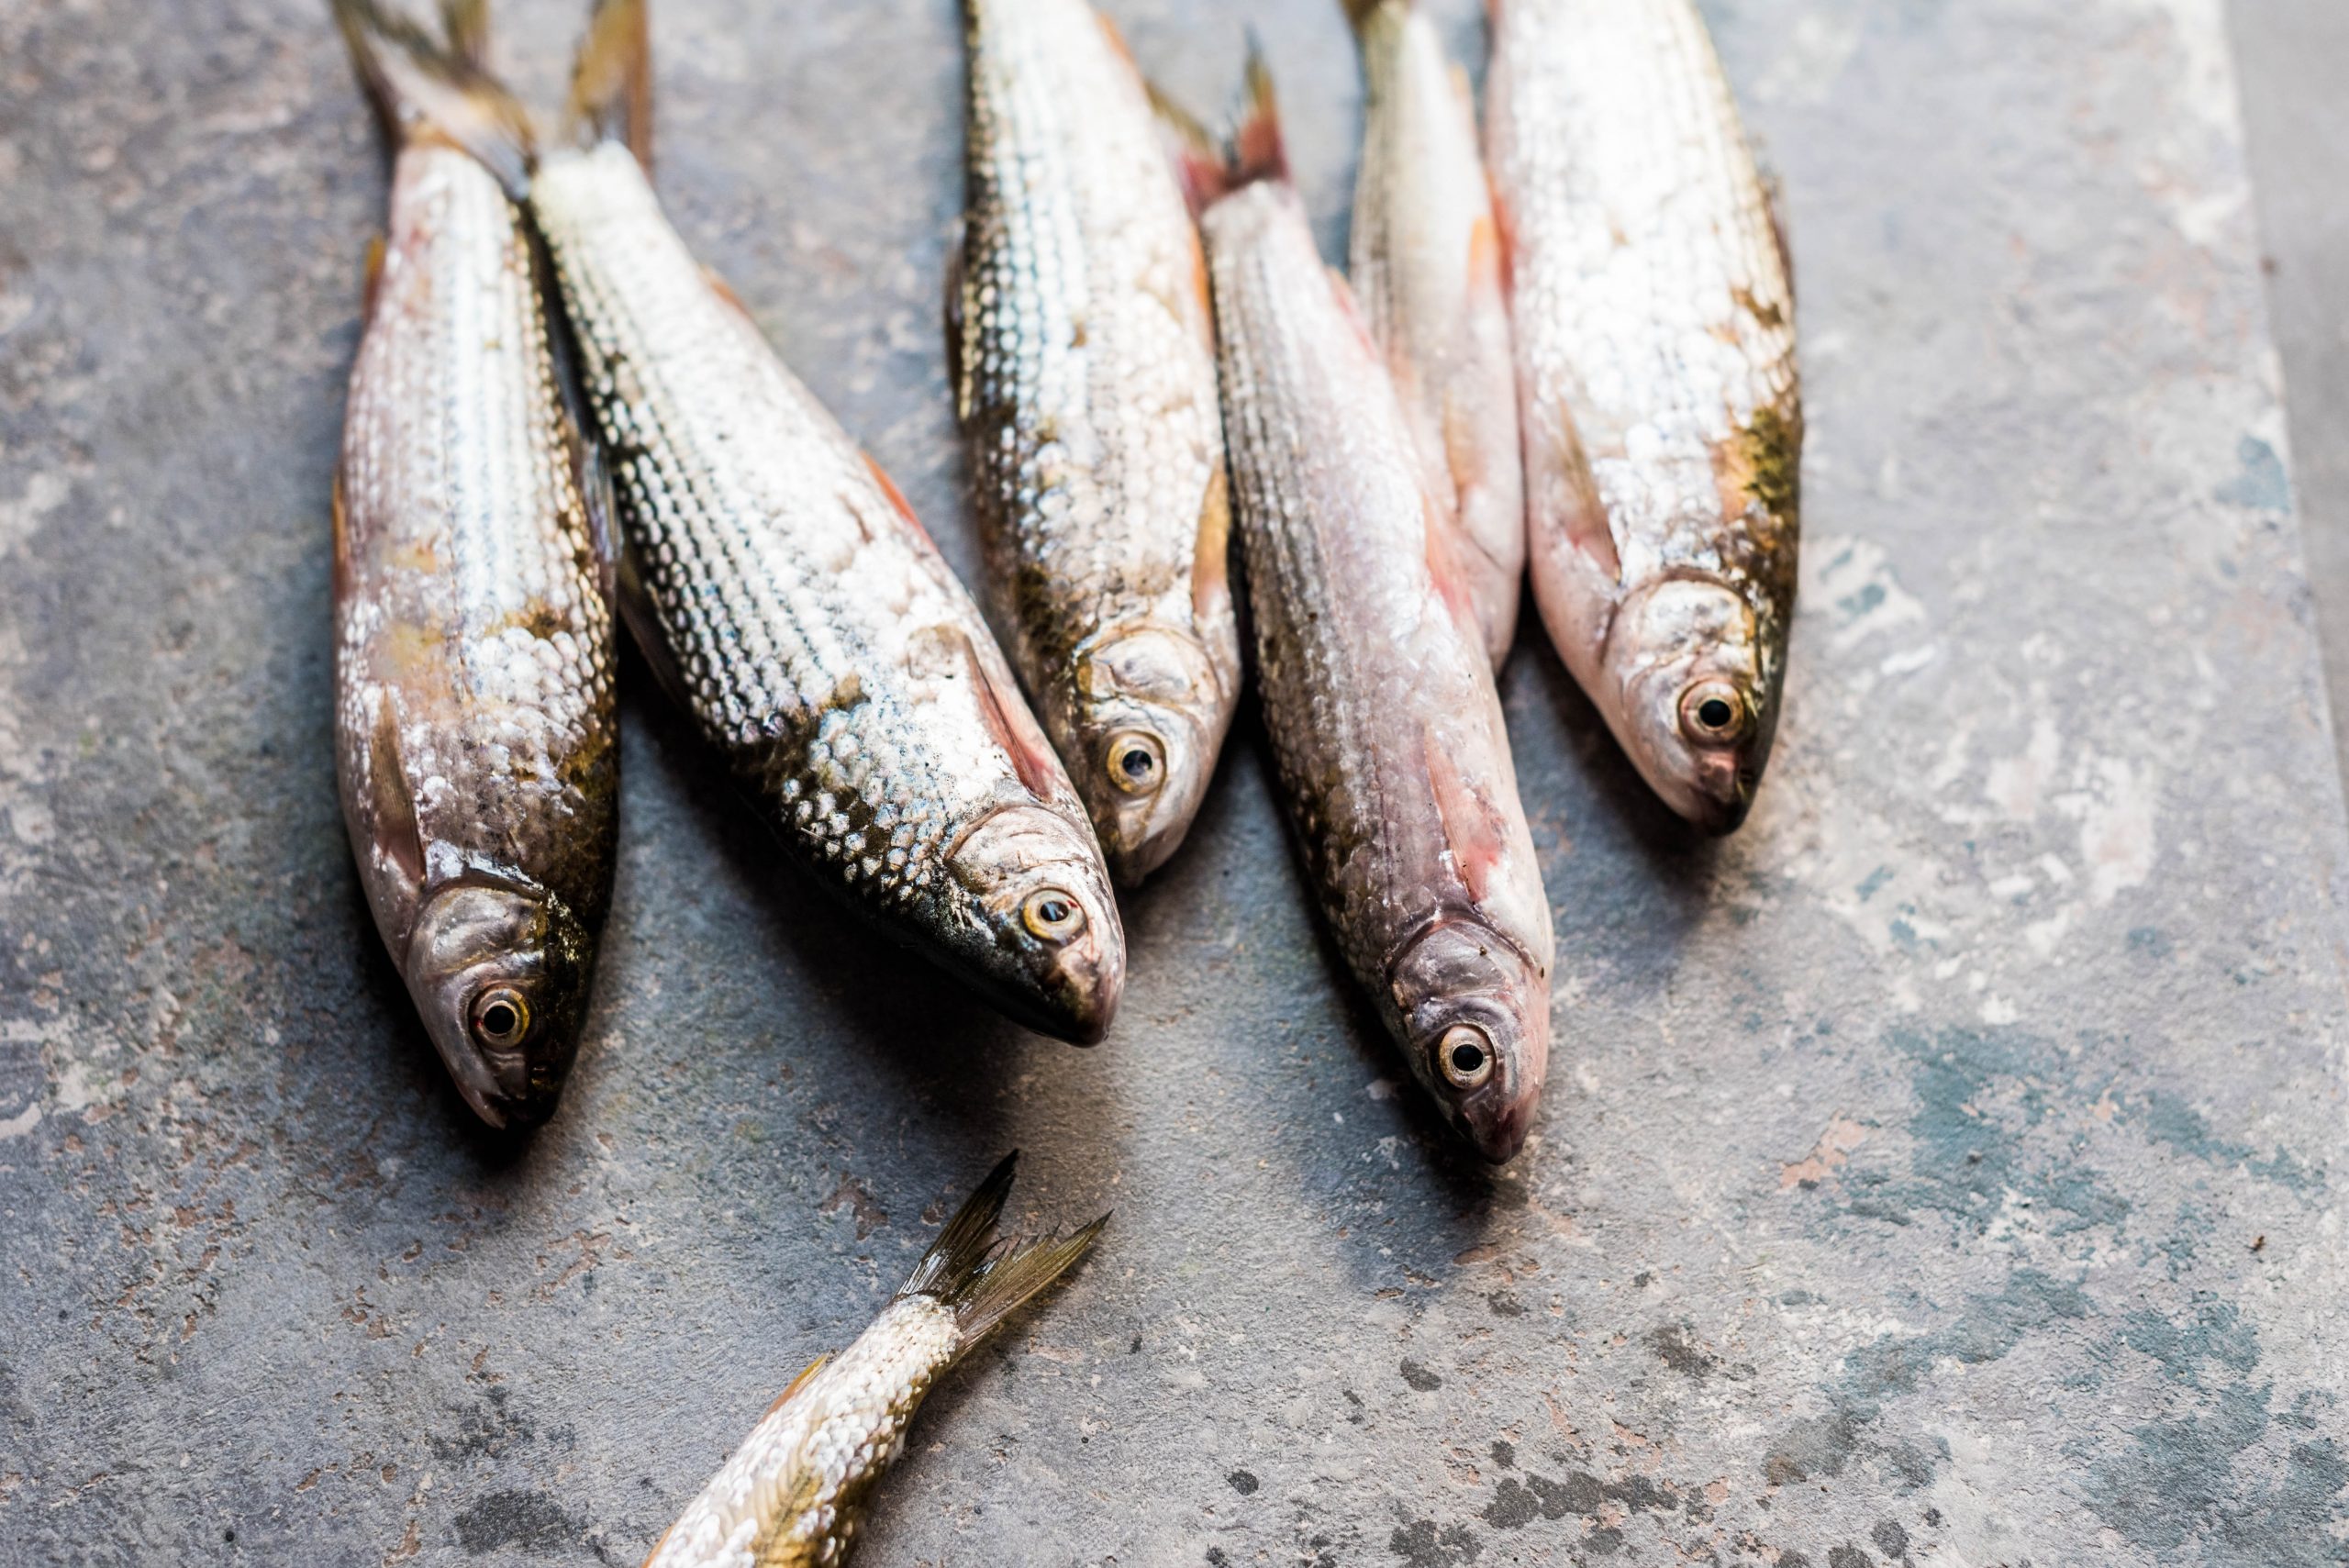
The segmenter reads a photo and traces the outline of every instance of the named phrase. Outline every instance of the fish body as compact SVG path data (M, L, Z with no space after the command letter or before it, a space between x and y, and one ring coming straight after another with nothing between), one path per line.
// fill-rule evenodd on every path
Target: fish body
M618 763L610 562L588 504L593 461L559 389L551 327L521 211L474 160L385 99L387 123L408 124L395 155L389 219L350 385L335 499L336 767L348 830L376 925L456 1085L473 1109L491 1125L531 1124L551 1114L575 1053L615 862Z
M1769 755L1779 715L1797 570L1801 421L1791 277L1773 208L1704 23L1689 0L1497 0L1486 143L1508 243L1525 450L1531 573L1538 606L1557 650L1653 788L1680 814L1715 832L1742 823Z
M1351 239L1350 280L1365 322L1383 350L1430 484L1455 531L1461 580L1486 650L1497 669L1513 641L1525 563L1526 534L1516 379L1498 238L1466 75L1448 60L1436 29L1413 0L1347 0L1360 45L1368 100Z
M1209 304L1197 233L1162 142L1144 83L1118 38L1084 0L965 0L969 56L966 233L950 292L950 351L985 560L988 603L1013 663L1088 807L1113 873L1134 884L1180 844L1208 785L1241 688L1239 640L1227 570L1229 514Z
M793 1383L657 1545L644 1568L814 1568L845 1560L862 1527L870 1489L901 1451L906 1429L934 1381L979 1343L1001 1318L1074 1264L1090 1248L1107 1216L1068 1236L998 1243L992 1231L1012 1181L1016 1155L1003 1161L941 1235L890 1304L846 1351L817 1361Z
M1218 313L1223 395L1262 700L1284 794L1320 905L1346 961L1437 1106L1492 1160L1514 1155L1530 1127L1547 1065L1553 936L1549 911L1519 797L1490 663L1468 607L1454 533L1415 452L1404 410L1342 283L1320 261L1302 204L1284 173L1268 83L1256 67L1256 106L1240 133L1235 165L1193 170Z
M963 978L1023 1023L1086 1044L1106 1033L1122 986L1126 951L1108 874L1081 800L1027 707L985 623L894 485L783 362L738 299L700 265L665 217L645 171L651 92L644 0L604 0L595 10L573 78L574 145L538 149L526 113L486 73L440 55L378 14L384 64L437 109L457 138L529 207L575 345L580 395L609 473L623 550L618 606L665 684L763 806L790 858L887 933Z

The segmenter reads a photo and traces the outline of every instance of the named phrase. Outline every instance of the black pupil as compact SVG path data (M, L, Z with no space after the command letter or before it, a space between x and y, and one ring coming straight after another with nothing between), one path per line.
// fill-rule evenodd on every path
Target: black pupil
M1154 768L1154 759L1149 751L1140 747L1126 750L1121 758L1121 766L1125 773L1130 778L1139 780L1147 776Z
M1047 925L1059 925L1069 917L1069 906L1058 899L1048 899L1038 905L1039 918Z
M1484 1061L1484 1053L1481 1048L1472 1043L1464 1043L1454 1046L1452 1054L1452 1061L1455 1070L1464 1075L1472 1074L1480 1069Z
M484 1032L492 1037L504 1037L513 1032L518 1021L515 1008L510 1004L502 1001L492 1003L484 1009L481 1021Z
M1698 715L1701 723L1708 728L1718 729L1727 728L1734 716L1731 705L1724 698L1716 697L1704 700L1699 706Z

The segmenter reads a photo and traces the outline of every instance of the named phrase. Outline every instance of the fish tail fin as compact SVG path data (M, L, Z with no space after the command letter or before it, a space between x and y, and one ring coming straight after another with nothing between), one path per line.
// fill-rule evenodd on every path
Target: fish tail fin
M1228 145L1221 145L1202 125L1153 87L1151 93L1162 124L1167 128L1181 181L1195 217L1241 188L1262 182L1286 183L1289 172L1272 76L1259 40L1251 30L1244 101L1238 125Z
M568 124L573 136L590 141L616 140L627 146L649 176L652 162L652 84L648 0L596 0L576 59L570 91Z
M433 133L463 149L482 162L518 200L526 194L535 156L535 136L527 109L479 63L487 43L486 8L481 0L448 0L442 14L451 34L445 43L404 17L388 12L374 0L331 0L333 14L350 50L361 82L395 144Z
M1390 0L1340 0L1352 27L1358 32L1365 28L1378 10ZM1409 11L1415 0L1391 0L1399 10Z
M1052 1234L1014 1240L996 1237L995 1229L1013 1182L1018 1156L1016 1150L995 1167L919 1260L896 1296L929 1296L955 1311L962 1351L967 1351L1018 1307L1064 1273L1088 1251L1108 1219L1108 1214L1065 1236Z

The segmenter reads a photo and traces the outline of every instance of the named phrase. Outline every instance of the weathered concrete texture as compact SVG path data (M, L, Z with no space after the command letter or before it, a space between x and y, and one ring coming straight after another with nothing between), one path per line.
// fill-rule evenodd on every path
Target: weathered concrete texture
M1520 647L1508 695L1562 939L1557 1068L1540 1144L1498 1180L1468 1167L1420 1114L1315 933L1247 726L1190 849L1131 908L1135 974L1121 1028L1092 1054L1021 1037L807 899L632 665L621 878L593 1036L560 1120L521 1149L476 1132L408 1016L349 872L328 773L326 493L381 162L328 30L306 0L0 0L0 1562L633 1562L788 1376L859 1326L994 1153L1025 1147L1029 1217L1119 1216L1093 1263L930 1403L863 1562L1182 1563L2325 1564L2349 1562L2343 1151L2343 827L2287 473L2218 0L1716 0L1710 15L1790 196L1812 417L1809 565L1787 724L1755 819L1727 845L1692 845L1649 801L1534 639ZM662 0L664 185L680 219L969 566L941 372L937 277L958 195L956 21L950 0ZM1358 92L1336 6L1126 0L1135 51L1196 103L1229 91L1243 15L1262 13L1308 195L1338 239ZM513 29L552 79L573 7L517 1Z
M2252 157L2275 337L2285 374L2295 458L2292 475L2337 716L2349 687L2349 444L2341 435L2349 426L2349 118L2341 112L2337 85L2341 61L2349 60L2349 10L2333 0L2233 0L2229 14L2238 59L2243 112ZM2334 738L2349 768L2349 743L2337 721Z

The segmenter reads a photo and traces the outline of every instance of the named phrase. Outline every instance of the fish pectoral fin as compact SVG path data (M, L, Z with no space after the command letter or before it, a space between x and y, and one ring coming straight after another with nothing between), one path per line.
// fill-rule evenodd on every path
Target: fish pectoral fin
M763 1414L762 1420L772 1417L804 1391L819 1374L829 1362L831 1355L828 1352L815 1358L782 1392Z
M330 505L332 546L332 578L333 591L338 601L348 595L351 585L351 560L343 471L339 462L333 476Z
M395 696L384 693L369 743L369 790L373 843L415 886L420 887L424 879L425 853L417 815L404 771L398 742L399 718Z
M642 573L640 560L634 549L623 543L617 550L614 560L615 599L619 612L657 681L672 701L688 712L693 711L692 691L662 630L659 616Z
M1507 839L1494 809L1480 796L1430 725L1422 729L1423 752L1443 835L1470 900L1481 906L1497 881L1497 874L1507 856Z
M1007 696L987 665L975 641L965 633L956 630L980 706L982 718L991 737L1008 758L1020 783L1039 803L1048 803L1055 798L1055 768L1052 754L1017 695Z
M1231 511L1226 464L1219 461L1210 474L1199 513L1192 581L1194 625L1202 628L1220 622L1231 616L1233 601L1230 584L1230 542Z
M362 301L362 328L372 322L380 295L386 254L386 239L380 232L370 239L364 254Z

